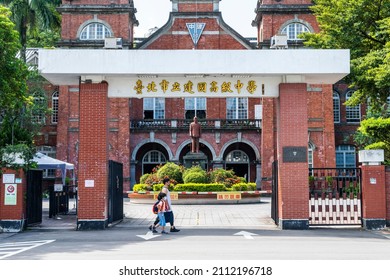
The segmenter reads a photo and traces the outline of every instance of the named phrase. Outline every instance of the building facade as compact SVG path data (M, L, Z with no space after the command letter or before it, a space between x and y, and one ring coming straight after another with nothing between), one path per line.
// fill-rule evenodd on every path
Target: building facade
M174 98L150 97L146 98L117 98L108 100L108 151L110 159L123 163L125 192L130 190L143 174L148 173L157 165L170 161L183 164L183 159L190 151L189 124L194 116L199 117L202 127L202 136L200 140L200 152L207 157L207 169L223 167L234 170L237 175L257 184L258 188L271 189L272 167L277 155L277 103L274 98L265 97L261 98L240 97L214 98L207 97ZM220 0L172 0L172 9L167 23L140 43L135 43L133 28L137 25L136 8L132 0L98 1L85 0L73 2L64 0L58 9L62 15L62 35L59 48L104 48L106 38L118 38L116 47L124 49L157 50L244 50L276 48L274 52L283 52L284 48L305 48L298 35L303 32L319 32L319 27L310 9L312 0L260 0L253 3L255 8L254 19L245 19L258 29L258 41L256 47L224 22L219 6ZM356 155L351 136L365 113L364 108L348 108L342 104L351 94L350 89L341 82L335 85L308 84L306 94L308 107L307 118L307 142L309 167L356 167ZM39 150L48 150L59 159L74 163L77 171L80 130L79 123L80 113L80 83L72 86L61 86L53 92L51 104L55 121L50 124L52 132L42 132ZM286 44L274 47L275 34L287 39ZM200 78L199 75L188 75L188 80ZM233 78L242 80L249 77L242 75ZM139 78L152 79L152 76Z

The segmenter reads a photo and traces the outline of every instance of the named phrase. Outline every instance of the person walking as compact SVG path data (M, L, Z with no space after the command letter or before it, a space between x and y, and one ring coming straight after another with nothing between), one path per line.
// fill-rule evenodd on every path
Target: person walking
M198 122L198 118L196 116L193 118L193 122L190 125L189 133L192 141L191 152L194 153L199 153L199 139L201 136L201 126Z
M167 208L164 214L166 223L170 223L170 232L179 232L180 230L175 227L174 224L174 216L172 208L170 192L169 190L170 180L169 178L164 178L163 180L163 184L164 184L161 192L166 194Z
M162 234L169 234L165 230L166 223L164 214L166 210L167 206L166 194L161 192L160 192L158 196L159 203L157 204L158 212L157 214L159 219L159 225L160 225L162 230L161 233Z

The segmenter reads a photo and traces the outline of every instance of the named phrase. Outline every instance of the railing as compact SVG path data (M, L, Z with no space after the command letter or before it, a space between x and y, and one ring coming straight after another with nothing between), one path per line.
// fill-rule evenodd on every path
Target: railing
M188 130L190 124L193 120L181 119L161 119L151 120L139 119L135 119L130 121L130 128L132 131L169 130ZM205 120L199 120L203 130L261 130L261 120L257 119L207 119Z
M361 170L358 168L310 168L309 171L309 225L357 225L361 224L362 220L361 191Z
M361 190L361 168L309 168L309 191L311 195L316 195L321 194L323 197L325 193L325 195L330 197L335 196L360 196Z

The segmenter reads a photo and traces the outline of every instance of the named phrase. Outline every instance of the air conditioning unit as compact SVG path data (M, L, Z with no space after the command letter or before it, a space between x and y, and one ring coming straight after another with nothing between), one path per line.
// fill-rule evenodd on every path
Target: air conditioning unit
M107 49L122 49L122 38L108 37L109 38L105 38L104 43L104 48Z
M270 48L273 49L286 49L288 48L287 39L287 35L276 35L272 37L271 36L271 41Z

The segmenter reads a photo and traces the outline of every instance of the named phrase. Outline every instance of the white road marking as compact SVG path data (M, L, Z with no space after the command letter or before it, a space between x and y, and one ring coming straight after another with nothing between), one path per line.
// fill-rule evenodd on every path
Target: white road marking
M32 241L20 242L6 243L0 244L0 259L3 259L23 252L43 245L48 244L55 241L56 240L42 240L38 241Z

